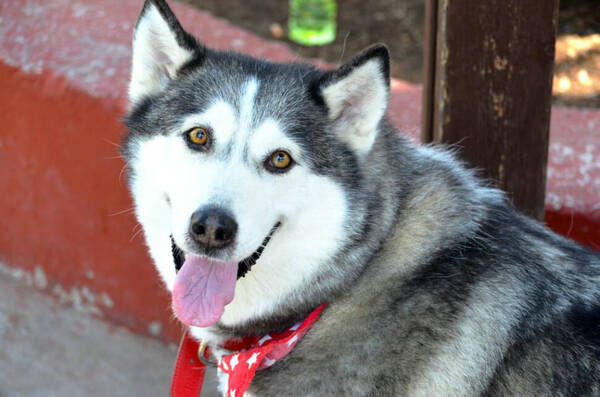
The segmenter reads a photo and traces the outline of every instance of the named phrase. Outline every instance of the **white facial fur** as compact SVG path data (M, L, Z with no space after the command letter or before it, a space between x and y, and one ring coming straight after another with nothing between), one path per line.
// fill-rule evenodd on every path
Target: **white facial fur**
M177 128L164 135L139 136L130 141L130 165L132 169L132 188L138 218L143 227L150 252L168 289L172 290L176 276L170 241L171 234L183 251L190 251L185 239L191 216L197 209L206 205L218 205L230 210L238 225L237 238L228 257L218 259L238 262L249 256L259 247L274 225L281 222L259 260L247 275L237 282L233 301L226 306L221 322L229 327L275 312L280 303L312 279L322 266L328 266L338 247L342 246L349 215L345 192L334 179L314 173L308 166L307 154L285 134L285 120L263 119L258 126L253 123L255 98L260 86L258 79L249 78L241 88L238 109L225 101L216 99L204 112L185 117ZM375 139L378 124L385 112L388 95L382 60L374 58L356 66L346 75L321 89L335 132L361 157L368 153ZM153 4L149 4L138 21L134 37L131 82L129 88L130 101L134 104L147 95L159 93L170 79L176 78L177 70L194 56L190 50L180 46L173 31ZM197 126L209 127L214 137L214 144L208 153L191 150L184 141L183 132ZM285 174L272 174L265 170L263 164L266 158L277 149L289 152L297 164Z
M268 118L255 127L251 127L254 98L260 83L251 78L242 89L239 112L226 102L218 101L209 106L205 112L187 117L178 129L168 134L139 139L134 145L132 189L136 204L138 218L143 226L150 252L167 287L171 290L176 277L169 236L172 234L178 245L187 251L185 237L192 212L205 205L215 204L230 209L238 225L238 234L231 256L225 260L238 262L255 252L276 222L282 222L258 262L245 277L237 281L234 300L226 306L221 322L225 325L234 325L274 312L280 302L308 281L335 253L335 249L340 246L347 214L345 196L341 187L331 178L315 174L305 165L307 160L300 147L287 136L277 120ZM195 126L207 126L213 131L215 144L207 154L187 148L183 136L184 131ZM297 163L288 173L271 175L262 165L269 154L278 149L287 150ZM219 156L229 144L233 145L229 157Z
M388 102L389 91L381 69L380 59L372 59L355 68L346 76L322 89L322 94L329 110L329 118L334 121L334 127L339 137L343 140L360 156L364 156L371 148L376 136L378 124L385 114Z
M174 35L156 7L150 4L140 19L134 34L131 77L129 88L129 98L131 103L135 103L143 97L160 91L169 79L173 78L177 70L192 58L192 52L178 45Z

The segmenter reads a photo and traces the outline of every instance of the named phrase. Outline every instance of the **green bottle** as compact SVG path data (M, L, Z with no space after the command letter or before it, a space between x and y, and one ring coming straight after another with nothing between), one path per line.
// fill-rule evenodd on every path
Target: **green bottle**
M305 45L322 45L330 43L335 39L337 11L336 0L289 0L289 7L288 30L290 40Z

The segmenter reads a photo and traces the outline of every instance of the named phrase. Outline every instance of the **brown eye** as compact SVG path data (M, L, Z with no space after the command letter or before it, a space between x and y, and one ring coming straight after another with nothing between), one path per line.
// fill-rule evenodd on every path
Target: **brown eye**
M208 141L209 135L207 129L200 127L195 127L187 132L187 138L189 142L195 145L204 146Z
M292 159L290 155L285 151L279 150L272 153L268 159L267 164L269 170L273 172L283 172L289 168L292 164Z

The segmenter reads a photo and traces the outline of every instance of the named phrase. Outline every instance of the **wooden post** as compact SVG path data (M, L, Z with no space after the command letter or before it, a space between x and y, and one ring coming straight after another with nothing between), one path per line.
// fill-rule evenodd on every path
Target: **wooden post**
M425 0L425 17L424 32L423 55L424 60L423 65L424 78L423 83L422 127L422 135L421 139L423 143L433 142L433 116L435 91L436 63L437 47L436 43L437 33L437 20L438 0Z
M554 51L558 13L558 0L426 0L425 83L423 105L423 141L457 145L464 159L473 167L481 168L484 176L506 191L521 211L543 220Z

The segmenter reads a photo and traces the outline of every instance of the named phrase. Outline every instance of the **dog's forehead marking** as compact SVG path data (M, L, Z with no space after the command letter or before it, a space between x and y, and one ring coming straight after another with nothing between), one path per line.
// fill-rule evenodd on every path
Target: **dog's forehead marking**
M237 155L234 157L243 158L247 150L247 144L253 129L254 108L256 96L260 85L258 81L254 76L247 81L242 90L239 104L239 114L238 118L237 129L234 133L232 144L234 149L232 151Z
M245 162L250 164L257 159L268 155L271 151L276 149L280 146L293 147L292 154L299 153L299 148L292 141L286 138L280 124L276 120L271 117L264 118L264 109L257 109L257 98L260 86L260 83L256 77L250 77L242 87L240 93L237 120L233 123L236 127L225 137L219 138L228 140L227 148L224 151L225 156L236 162Z
M240 87L238 100L233 103L221 97L214 100L203 113L187 117L181 124L180 130L185 131L197 126L209 126L215 133L215 155L223 160L236 163L251 163L257 159L267 156L271 151L281 148L288 150L293 157L299 155L300 149L298 145L285 134L282 124L276 119L264 113L263 109L257 109L257 97L260 86L257 77L251 77Z
M240 129L245 132L248 133L252 125L253 113L255 101L259 85L258 81L254 76L245 84L240 101L239 117L239 121Z
M253 130L254 118L254 110L256 97L259 87L259 82L255 77L251 77L240 88L238 101L229 99L218 95L203 112L187 116L182 122L178 130L185 131L197 126L208 126L214 131L217 151L220 156L230 157L233 151L237 154L244 153L246 150L245 146Z

